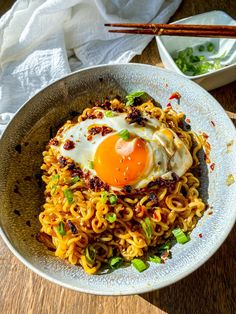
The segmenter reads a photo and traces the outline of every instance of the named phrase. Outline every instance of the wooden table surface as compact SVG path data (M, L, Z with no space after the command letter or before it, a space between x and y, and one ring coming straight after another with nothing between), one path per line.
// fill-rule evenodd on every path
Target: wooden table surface
M118 314L145 313L170 313L179 314L204 313L215 314L222 313L227 314L236 313L234 289L236 282L235 273L235 227L220 249L202 267L186 278L166 288L141 295L114 297L94 296L76 292L60 287L45 280L35 274L18 261L0 238L0 290L0 312L4 314L27 313L38 314L50 313L87 314L99 313L106 314L114 313ZM188 16L212 10L224 10L236 19L236 0L220 1L216 0L208 1L203 0L199 1L184 0L178 10L172 18L173 21ZM230 111L232 119L236 117L236 81L226 86L214 90L210 93L219 101L226 111ZM136 56L132 61L137 62L157 65L161 66L161 63L154 39L145 50L141 56ZM13 4L14 0L0 0L0 16Z

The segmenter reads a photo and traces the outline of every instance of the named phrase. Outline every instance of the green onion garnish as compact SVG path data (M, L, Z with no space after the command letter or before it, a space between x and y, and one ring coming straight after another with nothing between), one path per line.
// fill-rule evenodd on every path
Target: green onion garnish
M181 71L187 75L200 75L208 72L212 70L216 70L222 67L220 63L224 55L215 59L211 58L211 59L207 61L205 56L203 55L197 55L193 54L193 50L190 46L184 50L178 52L177 58L173 59L178 67ZM210 53L214 53L215 45L211 42L204 45L200 45L198 48L198 51L207 51Z
M121 138L126 141L129 140L130 136L130 134L128 130L126 129L121 130L119 133L118 133Z
M107 213L105 216L106 220L110 222L111 223L115 222L117 217L116 218L116 214L114 213Z
M189 237L185 235L185 233L179 228L175 229L172 232L176 239L178 243L183 244L189 241Z
M200 45L198 49L200 52L204 51L205 50L205 46L204 45Z
M88 262L93 265L95 261L96 253L96 249L95 251L94 247L90 244L89 243L85 250L85 256Z
M123 263L123 259L120 257L111 257L108 262L108 264L111 269L115 269L119 268L122 264Z
M54 194L56 190L59 183L60 176L61 175L57 174L55 175L51 178L50 185L51 183L52 194Z
M153 231L150 219L147 216L145 219L140 222L146 237L147 237L148 240L152 240L151 239L153 232Z
M165 243L158 248L158 252L162 253L163 252L171 249L171 243L169 242L167 242Z
M58 230L59 234L63 236L66 235L66 232L64 228L64 223L61 221L58 226Z
M111 111L105 111L105 116L108 117L114 117L114 113Z
M149 259L151 262L158 263L162 263L162 259L158 256L154 255L155 256L150 256Z
M140 272L141 272L147 269L148 266L145 264L143 260L136 258L131 261L131 262L134 267Z
M116 195L112 195L109 197L109 201L111 205L115 205L116 204L118 199Z
M213 51L215 47L213 43L211 41L209 44L208 42L207 48L208 52L212 52Z
M88 163L88 167L91 169L94 169L94 162L93 161L89 161Z
M135 98L136 98L146 95L146 93L142 91L136 91L138 92L134 92L126 96L127 101L126 104L128 106L132 106L134 103Z
M101 201L105 204L107 202L108 198L108 192L104 191L101 193Z
M72 191L67 188L64 190L64 195L66 198L68 203L71 204L73 201L73 195Z
M79 176L75 176L75 177L71 179L70 184L73 185L79 181L80 181L80 177Z

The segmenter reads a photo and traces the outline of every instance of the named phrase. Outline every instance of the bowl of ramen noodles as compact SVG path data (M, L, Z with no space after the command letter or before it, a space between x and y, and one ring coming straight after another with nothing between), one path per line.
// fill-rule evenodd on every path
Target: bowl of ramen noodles
M183 278L201 266L222 244L235 222L235 213L232 209L236 200L235 171L236 167L235 128L221 107L213 97L195 83L179 75L156 67L138 64L96 66L76 72L57 81L41 91L20 108L8 126L0 141L1 146L0 165L1 235L11 251L29 268L41 276L57 284L82 292L109 295L125 295L147 292L167 286Z

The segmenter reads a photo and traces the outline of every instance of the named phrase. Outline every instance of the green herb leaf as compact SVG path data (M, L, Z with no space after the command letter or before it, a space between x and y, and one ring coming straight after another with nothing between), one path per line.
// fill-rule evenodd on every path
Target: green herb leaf
M209 44L208 42L207 48L208 52L212 52L213 51L215 47L213 43L211 41Z
M117 217L116 218L116 214L114 213L107 213L105 216L106 220L110 222L111 223L115 222Z
M200 52L204 51L205 50L205 46L204 45L200 45L198 49Z
M120 267L123 263L123 259L120 257L111 257L108 262L109 267L112 269L116 269Z
M64 195L66 198L68 203L71 204L73 201L73 195L72 191L67 188L64 190Z
M64 228L64 223L61 221L58 226L57 231L58 229L59 234L63 236L66 235L66 232Z
M135 98L136 98L146 95L146 93L142 91L136 91L138 92L134 92L126 96L127 101L126 104L128 106L132 106L134 103Z
M130 134L128 130L126 129L121 130L119 133L118 133L121 138L126 141L129 140L130 136Z
M90 169L94 169L94 162L93 161L89 161L88 166Z
M142 222L141 220L141 225L145 234L145 235L149 241L150 239L151 241L152 234L153 236L153 231L150 219L147 216Z
M105 116L108 117L113 117L116 115L111 111L105 111Z
M96 251L94 247L90 244L89 243L85 250L85 256L88 262L93 265L95 261L96 255Z
M175 229L172 232L176 239L178 243L183 244L189 241L190 240L188 236L186 236L184 232L179 228Z
M79 181L80 181L80 177L79 176L75 176L75 177L71 179L70 184L73 185Z
M236 182L235 181L233 174L229 174L226 181L228 187L229 186L231 185Z
M108 198L108 192L104 191L101 193L101 201L105 204L107 202Z
M117 203L118 197L116 195L112 195L109 197L109 201L111 205L115 205Z
M150 256L149 259L151 262L158 263L162 263L162 259L158 256L154 255L155 256Z
M131 261L131 262L134 267L140 272L142 272L148 268L148 267L143 260L136 258Z

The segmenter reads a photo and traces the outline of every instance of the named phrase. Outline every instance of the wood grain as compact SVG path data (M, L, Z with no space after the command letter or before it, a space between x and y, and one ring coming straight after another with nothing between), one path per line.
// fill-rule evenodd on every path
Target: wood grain
M186 278L171 286L160 290L138 296L111 297L93 296L75 292L55 285L41 278L22 265L11 253L0 239L0 290L0 311L4 314L26 313L33 314L62 314L66 313L71 314L88 314L92 313L103 314L114 313L118 314L149 313L159 314L163 313L184 314L232 314L236 312L234 289L236 283L235 252L235 233L235 227L225 242L213 257L199 269ZM236 19L236 0L222 1L217 0L207 1L203 0L197 1L184 0L172 19L173 21L184 17L216 9L225 11ZM236 82L210 92L218 100L234 121L236 116ZM154 39L153 39L141 56L137 56L131 61L162 66ZM9 0L0 1L0 14L4 13L15 1Z

